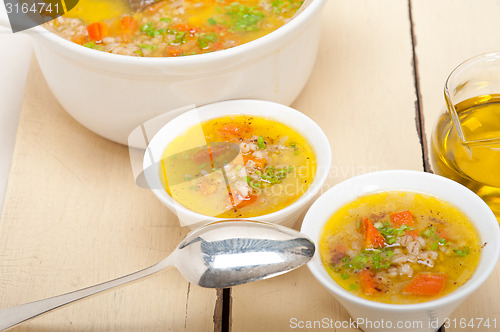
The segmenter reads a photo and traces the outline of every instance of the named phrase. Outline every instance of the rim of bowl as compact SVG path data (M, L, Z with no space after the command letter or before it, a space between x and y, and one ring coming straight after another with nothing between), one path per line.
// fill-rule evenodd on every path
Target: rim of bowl
M36 34L41 36L50 42L85 57L98 61L120 64L143 66L155 66L159 64L165 65L170 64L173 66L187 66L203 62L218 61L245 54L253 49L258 49L272 43L276 40L280 40L291 31L292 31L307 23L323 6L327 0L311 0L307 7L295 17L275 30L263 36L249 42L230 48L214 52L178 57L138 57L115 54L93 50L70 41L39 25L25 31L29 34Z
M323 272L327 273L319 257L319 251L317 250L314 257L308 264L309 269L318 282L337 296L343 299L365 307L402 312L433 308L455 302L459 302L465 299L486 281L497 265L500 255L500 244L497 242L491 243L495 264L489 264L481 275L472 274L475 282L463 285L456 290L440 298L426 302L410 304L393 304L373 301L356 296L352 294L340 286L328 275L328 279L323 278ZM420 171L406 170L384 170L355 176L339 183L323 194L311 207L307 213L302 224L301 231L312 238L313 242L317 242L323 228L328 219L322 221L318 237L314 238L310 233L310 229L314 223L313 214L334 191L341 190L354 184L362 183L369 185L371 179L381 176L427 178L435 182L440 182L445 185L455 187L457 191L461 191L464 196L481 211L481 213L487 215L491 222L499 226L496 218L491 210L483 200L468 188L447 178L437 175ZM429 195L448 201L447 199L423 190L391 188L383 185L373 186L375 187L357 196L386 191L405 191L416 192ZM337 210L355 199L354 198L331 206L329 216L333 215ZM500 239L500 227L495 227L495 237ZM471 218L476 228L475 221Z
M186 116L199 111L204 112L207 116L203 117L203 120L213 119L222 116L220 115L213 116L206 114L204 108L215 107L221 104L249 103L269 105L274 108L280 108L280 116L275 116L271 114L264 116L276 121L281 122L280 118L284 118L288 114L293 113L302 118L302 121L309 123L309 125L319 137L322 142L319 147L310 143L316 155L320 153L325 159L325 165L316 164L316 173L313 181L304 194L291 204L277 211L259 216L237 219L246 220L269 221L285 213L298 209L300 205L305 204L313 198L319 191L326 180L330 170L332 157L330 144L326 135L316 122L303 113L295 109L285 105L268 101L253 99L237 99L217 102L201 106L186 112L176 117L163 126L152 138L148 146L149 151L151 145L161 145L160 137L168 130L169 126L173 126L175 122L182 121L182 117ZM166 193L164 189L150 188L158 199L168 206L177 209L181 209L187 216L202 220L221 220L228 219L204 215L193 211L176 202L171 196ZM286 124L290 127L295 130L307 140L309 140L303 130L299 129L295 126ZM224 115L252 115L252 112L244 113L233 112ZM183 123L184 130L188 130L193 124L187 124ZM171 143L169 142L163 145L162 152ZM321 168L325 169L324 172L317 171Z

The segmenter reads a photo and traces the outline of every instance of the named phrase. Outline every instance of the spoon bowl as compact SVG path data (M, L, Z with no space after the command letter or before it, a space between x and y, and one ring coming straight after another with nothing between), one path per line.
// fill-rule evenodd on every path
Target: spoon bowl
M267 223L251 221L219 221L203 227L188 234L169 258L187 280L202 287L213 288L224 288L272 277L292 270L308 262L314 254L315 248L311 241L296 231L286 227ZM192 260L187 262L186 258L191 256Z
M253 221L230 220L211 223L189 233L170 255L155 265L128 275L90 287L50 298L3 309L0 309L0 330L6 329L51 310L109 289L125 284L161 271L170 266L176 266L183 276L191 283L208 288L224 288L272 277L290 271L307 263L314 255L315 247L312 242L299 232L280 225Z

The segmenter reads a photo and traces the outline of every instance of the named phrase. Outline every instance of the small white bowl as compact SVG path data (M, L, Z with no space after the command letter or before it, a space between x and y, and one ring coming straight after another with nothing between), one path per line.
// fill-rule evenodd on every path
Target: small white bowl
M499 258L500 252L500 236L499 225L494 215L487 205L474 193L467 188L449 179L432 174L417 171L393 170L370 173L349 179L332 187L313 204L304 218L301 231L311 238L313 242L318 243L325 224L334 212L348 203L361 196L372 193L395 190L400 191L410 191L427 194L440 198L458 207L471 219L479 233L482 242L488 242L483 249L478 267L470 280L457 290L439 299L423 303L402 305L381 303L361 298L340 287L329 275L322 263L318 250L308 266L312 273L336 298L345 308L352 318L358 322L365 322L371 326L359 326L366 332L400 331L425 332L436 331L459 304L463 301L485 281L494 269ZM406 327L398 328L398 324L410 324L421 321L422 326L415 325L410 328Z
M279 224L292 227L306 208L311 200L319 191L323 185L328 175L331 163L331 150L329 142L325 134L315 122L301 112L281 104L259 100L233 100L210 104L185 112L169 122L158 131L151 140L146 151L143 163L144 174L148 186L154 193L173 213L177 215L182 226L197 227L209 222L222 219L214 217L202 215L186 208L174 200L162 187L159 175L159 162L163 153L172 140L184 133L190 128L204 121L228 115L249 115L260 116L275 120L292 128L308 140L314 150L316 156L317 168L315 178L305 193L292 204L276 212L252 218L251 219Z

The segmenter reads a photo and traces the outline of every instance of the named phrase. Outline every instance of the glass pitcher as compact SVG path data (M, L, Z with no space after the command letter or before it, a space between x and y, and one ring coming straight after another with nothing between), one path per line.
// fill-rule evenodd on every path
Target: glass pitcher
M434 172L456 181L468 187L479 195L491 207L500 223L500 52L480 55L465 61L452 71L445 84L444 94L446 105L433 130L431 152L431 161Z

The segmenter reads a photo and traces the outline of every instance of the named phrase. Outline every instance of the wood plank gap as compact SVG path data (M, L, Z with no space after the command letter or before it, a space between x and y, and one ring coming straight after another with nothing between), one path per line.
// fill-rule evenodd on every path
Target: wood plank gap
M422 108L421 97L420 83L418 71L418 61L416 53L416 42L412 9L412 0L408 0L408 4L410 27L410 32L412 48L412 58L413 72L414 84L416 92L415 111L415 119L417 132L419 136L420 140L421 150L422 155L423 167L425 172L432 172L429 161L429 154L426 135L425 131L424 116Z
M223 289L223 299L222 320L222 328L221 332L227 332L231 331L231 288L225 288L227 289Z
M223 296L224 290L222 289L216 289L216 300L213 318L214 326L214 332L222 332L223 330L223 320L224 294Z

